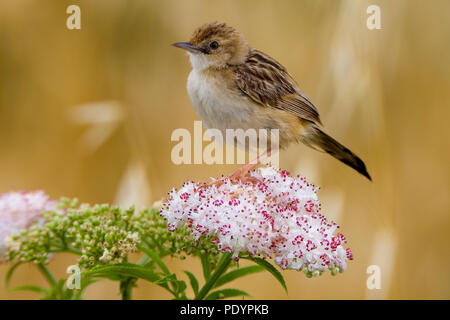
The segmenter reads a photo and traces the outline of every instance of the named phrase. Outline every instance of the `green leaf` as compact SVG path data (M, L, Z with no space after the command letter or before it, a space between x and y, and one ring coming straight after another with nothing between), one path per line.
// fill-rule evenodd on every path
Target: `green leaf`
M176 276L173 272L173 274L168 275L162 278L161 278L154 283L156 284L162 284L167 282L176 281Z
M58 297L62 300L63 300L67 299L65 297L66 291L64 289L65 279L62 279L58 281L55 287L56 293Z
M41 299L46 300L57 300L56 289L57 288L51 287L48 291L46 295Z
M206 253L201 255L201 260L203 272L203 274L205 281L208 281L211 275L211 266L210 262L208 258L208 254Z
M259 265L263 267L273 275L280 283L284 289L287 295L288 291L288 290L284 279L282 275L271 263L266 260L261 258L255 257L250 258L244 257L244 259L252 260L253 261Z
M22 286L18 286L11 289L13 291L29 291L44 294L48 294L49 290L50 289L39 287L40 286L28 285L24 285Z
M207 300L215 300L239 296L250 296L249 294L244 291L236 289L224 289L222 290L218 290L211 293L204 299Z
M90 270L81 273L93 277L99 277L108 278L120 276L125 277L131 277L138 278L146 280L150 282L156 282L162 278L159 275L145 267L134 264L128 263L123 264L112 265L102 266L97 266Z
M254 273L260 272L264 270L265 270L265 268L259 265L253 265L251 266L244 267L237 269L233 270L227 273L218 279L214 287L219 287L238 278Z
M18 266L22 264L22 262L20 261L18 262L17 262L10 267L6 275L5 280L5 287L8 287L13 274L18 267Z
M164 262L162 260L157 253L150 249L142 245L138 245L138 248L141 250L155 262L160 268L164 273L168 275L171 274L168 268Z
M56 287L58 283L57 282L57 281L52 274L45 264L41 263L37 264L37 266L38 268L47 280L49 283L51 287Z
M221 277L223 273L225 273L230 264L232 260L231 258L231 254L228 252L226 252L222 254L216 267L213 274L212 274L200 290L198 294L199 295L196 295L195 299L199 300L203 300L208 294L209 292L213 287L216 281Z
M189 300L185 294L181 294L183 295L174 298L171 300Z
M186 290L187 286L185 281L181 280L176 280L175 283L175 291L179 294L183 293Z
M154 251L143 245L138 245L138 248L141 250L155 262L163 272L163 273L169 277L171 278L166 281L170 281L171 284L175 295L185 290L186 286L186 285L183 280L183 283L179 283L177 279L175 274L172 274L166 265L162 260L158 254Z
M194 275L190 272L185 270L186 271L184 271L189 278L191 286L194 292L195 297L198 293L199 285L198 281Z
M153 262L151 258L147 255L145 255L136 263L139 265L143 266L147 266Z
M156 273L150 269L136 264L127 263L123 264L102 266L93 267L95 268L81 273L88 276L113 279L115 277L131 277L146 280L162 287L169 291L170 293L174 294L173 289L172 291L166 283L171 280L170 274L167 278L166 282L164 278L163 279Z

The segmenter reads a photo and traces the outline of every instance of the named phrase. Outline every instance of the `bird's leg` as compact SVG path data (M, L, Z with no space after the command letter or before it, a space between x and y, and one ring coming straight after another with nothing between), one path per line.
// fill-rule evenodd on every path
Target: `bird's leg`
M235 179L241 177L245 177L248 173L249 172L255 169L262 161L263 160L267 159L274 152L270 149L269 149L264 152L264 153L260 155L255 159L246 164L237 170L228 177L231 179Z
M238 180L242 182L257 182L257 180L249 175L249 172L255 169L262 161L262 160L267 159L270 155L276 151L269 148L264 153L260 155L255 159L246 164L238 169L229 176L218 179L205 185L206 187L214 185L221 185L226 179L233 180Z

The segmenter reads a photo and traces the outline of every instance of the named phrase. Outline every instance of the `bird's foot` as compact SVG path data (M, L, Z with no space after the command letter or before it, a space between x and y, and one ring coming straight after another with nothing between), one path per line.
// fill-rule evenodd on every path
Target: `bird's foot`
M250 183L255 184L259 183L260 181L250 175L249 171L253 170L257 165L253 164L247 164L237 170L230 175L225 177L220 178L208 183L203 184L202 187L205 188L215 185L218 187L225 183L228 180L232 182Z

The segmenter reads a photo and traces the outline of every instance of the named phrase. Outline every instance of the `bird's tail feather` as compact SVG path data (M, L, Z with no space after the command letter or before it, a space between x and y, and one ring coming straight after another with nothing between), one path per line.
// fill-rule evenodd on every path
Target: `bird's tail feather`
M351 167L367 178L372 181L371 177L369 174L363 161L350 150L328 135L316 126L312 125L308 131L308 134L301 139L308 145L316 149L319 149L331 155L335 158L347 165Z

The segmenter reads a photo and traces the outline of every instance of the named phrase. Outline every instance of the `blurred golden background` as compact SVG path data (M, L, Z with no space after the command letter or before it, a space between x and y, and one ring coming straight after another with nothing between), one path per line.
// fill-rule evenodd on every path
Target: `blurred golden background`
M235 27L245 35L250 44L279 60L290 72L319 109L327 131L364 159L373 178L373 184L332 158L302 146L293 146L280 154L281 167L304 175L322 188L319 194L325 215L338 223L346 236L355 258L344 274L310 279L295 271L284 272L289 290L288 297L269 273L252 275L231 285L249 292L256 299L450 299L449 216L449 130L447 122L450 116L450 2L409 0L381 1L284 0L277 1L73 0L56 1L16 0L0 2L0 191L43 189L54 198L62 196L77 197L84 202L149 205L163 197L167 191L189 179L201 181L234 170L238 166L173 165L170 158L171 149L176 143L169 140L175 128L193 129L193 121L198 119L191 106L186 91L186 81L190 68L186 54L168 45L174 42L187 40L195 28L206 22L223 21ZM117 283L102 281L88 288L87 299L120 299ZM46 284L35 267L28 264L17 271L11 285ZM141 281L133 293L136 299L164 299L169 297L162 289ZM37 294L7 291L2 282L9 265L0 265L0 299L37 298ZM75 3L81 7L81 30L68 30L66 7ZM381 30L368 30L366 9L371 3L381 7ZM67 266L74 263L74 255L60 255L51 262L50 269L60 277L64 277ZM378 265L381 269L381 290L367 290L368 265ZM168 259L167 263L174 271L193 270L200 276L200 262L196 260L177 261Z

